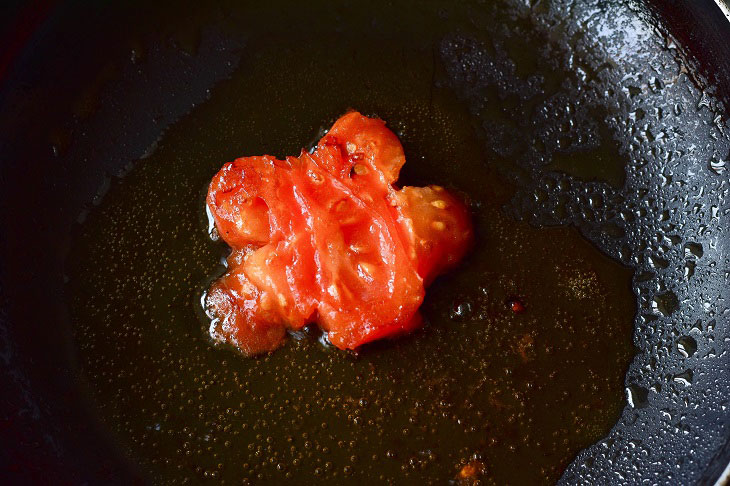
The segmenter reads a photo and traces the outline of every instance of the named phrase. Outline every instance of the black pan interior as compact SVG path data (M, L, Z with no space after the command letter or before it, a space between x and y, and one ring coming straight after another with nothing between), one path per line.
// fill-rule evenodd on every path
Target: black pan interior
M536 29L557 46L556 68L577 73L548 88L539 78L543 52L532 53L513 34L490 27L491 7L477 4L454 7L428 5L416 16L403 4L322 13L334 32L351 17L372 23L373 32L388 32L389 21L410 19L414 35L435 20L451 27L428 38L435 60L443 69L445 88L454 93L486 149L504 159L517 161L519 170L505 171L510 183L519 188L504 209L511 217L540 226L573 226L606 254L632 268L637 310L633 340L637 353L624 379L628 401L618 422L603 440L584 450L566 470L562 481L693 482L714 480L728 461L728 314L727 204L729 147L727 135L727 46L717 42L726 31L709 2L685 13L659 3L647 6L614 2L517 2L499 8L524 29ZM184 21L163 10L146 12L129 6L88 11L69 5L57 7L39 30L2 91L2 323L0 327L7 411L4 432L14 445L1 451L2 464L18 478L42 479L49 470L69 479L126 481L145 472L124 461L112 438L103 433L77 384L71 360L75 352L62 293L65 262L78 216L88 211L108 175L118 174L147 153L168 126L206 98L219 80L231 76L253 42L242 21L273 26L262 31L288 39L277 30L298 20L295 8L282 18L272 5L236 12L225 6L195 13L196 21ZM608 145L626 165L623 170L584 170L591 160L614 160L594 149ZM517 98L513 111L496 120L484 103L491 99ZM537 137L521 148L513 144L527 133Z

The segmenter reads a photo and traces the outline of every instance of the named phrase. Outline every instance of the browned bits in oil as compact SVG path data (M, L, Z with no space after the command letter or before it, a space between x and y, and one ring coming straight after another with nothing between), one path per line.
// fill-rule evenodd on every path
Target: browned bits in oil
M525 311L525 306L521 300L517 298L513 298L508 301L508 305L512 312L516 313L514 314L519 314Z
M480 461L476 460L473 460L460 468L457 478L461 484L471 484L481 476L484 472L485 468L484 464Z

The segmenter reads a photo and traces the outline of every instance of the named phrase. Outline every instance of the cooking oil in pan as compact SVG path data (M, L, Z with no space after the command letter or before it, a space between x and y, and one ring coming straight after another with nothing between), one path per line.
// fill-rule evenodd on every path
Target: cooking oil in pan
M403 42L392 57L393 42L367 43L342 35L333 50L331 39L312 34L306 43L270 36L251 42L237 74L214 89L210 99L168 130L155 151L124 177L114 180L108 193L80 227L69 263L69 296L81 370L103 420L131 458L156 482L186 482L208 478L231 483L269 483L289 479L298 484L380 481L396 484L465 481L473 474L484 484L553 483L576 454L608 433L624 406L623 379L634 351L631 338L635 302L629 269L601 254L571 227L537 228L508 216L518 169L511 147L522 143L495 132L487 149L464 98L455 95L448 82L449 68L439 44L424 47ZM242 155L293 155L349 107L383 118L401 138L408 156L401 182L420 185L437 182L467 196L478 236L475 250L458 269L434 282L423 306L424 328L400 339L373 343L353 354L323 346L312 328L270 355L251 359L211 342L200 308L200 296L221 272L226 248L209 239L203 203L208 181L223 163ZM516 100L496 96L487 110L497 122ZM617 156L611 146L600 148L608 159ZM609 172L608 181L620 184L620 177Z

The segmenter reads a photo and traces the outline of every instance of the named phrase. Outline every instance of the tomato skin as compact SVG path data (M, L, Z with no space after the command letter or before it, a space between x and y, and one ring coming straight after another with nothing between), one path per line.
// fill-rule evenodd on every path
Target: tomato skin
M436 275L455 265L467 250L472 238L471 224L465 207L460 201L438 186L397 188L393 185L405 160L401 143L382 121L352 112L342 116L321 140L312 154L305 153L282 161L268 156L241 158L225 165L211 181L206 204L222 239L233 248L228 272L211 286L205 304L213 319L212 334L216 339L233 343L249 356L274 349L283 343L286 329L298 329L312 321L328 332L329 340L340 349L353 349L370 341L409 332L422 324L418 311L428 285Z

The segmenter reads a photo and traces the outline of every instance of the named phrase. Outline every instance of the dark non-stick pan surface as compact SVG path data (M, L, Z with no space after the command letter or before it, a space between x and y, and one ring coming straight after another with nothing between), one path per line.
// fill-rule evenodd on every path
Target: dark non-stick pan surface
M711 2L685 11L663 4L539 1L498 3L245 6L220 4L190 8L51 5L45 18L26 14L32 34L6 74L2 91L2 306L0 337L4 391L0 474L10 482L248 481L441 483L457 479L465 464L482 470L482 484L563 482L613 483L713 483L728 463L728 227L727 46L717 41L730 30ZM423 307L427 326L412 336L347 354L327 347L315 330L298 335L271 356L251 360L209 342L199 301L209 282L219 274L225 249L208 238L202 199L209 179L223 162L245 154L296 154L349 107L384 118L402 139L408 157L403 183L442 183L468 198L477 229L477 246L461 268L434 284ZM524 314L509 310L515 299L526 305Z

